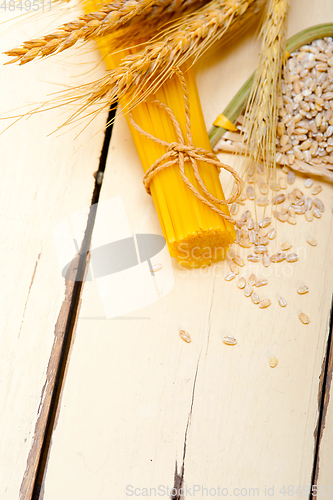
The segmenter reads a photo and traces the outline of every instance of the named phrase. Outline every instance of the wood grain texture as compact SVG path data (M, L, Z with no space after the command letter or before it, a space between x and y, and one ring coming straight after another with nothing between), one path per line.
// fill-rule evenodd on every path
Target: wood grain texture
M144 488L154 488L151 498L168 497L174 484L191 489L184 498L192 498L196 484L196 498L206 499L225 488L223 495L264 498L274 491L274 498L285 498L282 488L293 488L293 499L302 497L296 490L300 485L303 497L311 481L315 444L314 435L318 418L318 391L328 335L333 277L332 234L332 186L324 184L320 197L327 206L323 217L311 223L300 217L296 227L279 223L276 244L290 238L301 259L293 265L271 265L267 275L269 283L258 295L272 299L271 308L261 310L246 298L234 282L226 283L223 278L228 269L228 261L204 270L182 271L173 263L174 286L167 295L155 303L121 317L106 320L95 282L85 284L82 306L64 388L58 422L54 432L42 496L43 500L82 500L136 497L145 496ZM132 232L161 233L152 201L142 188L142 172L124 120L120 119L115 125L102 192L102 200L120 196L124 204ZM201 63L198 75L199 90L208 127L254 69L258 45L248 36L235 47ZM330 2L319 1L314 12L311 2L294 0L291 7L289 36L306 27L326 20L333 12ZM251 271L263 277L265 269L249 264L243 272L247 278ZM187 344L179 338L178 332L185 324L193 343ZM222 343L224 334L237 337L238 344L232 348ZM301 298L295 288L304 283L309 286L310 292ZM286 297L289 306L282 310L276 302L280 294ZM312 320L304 326L297 317L304 310ZM305 243L309 233L318 240L318 246L314 248ZM277 357L277 368L269 368L270 357ZM296 186L304 190L302 178L297 178ZM233 161L225 154L221 161ZM223 186L228 188L228 180L223 178Z
M319 442L318 443L318 453L314 471L314 483L317 487L317 497L321 500L329 500L332 494L333 458L333 432L332 387L333 361L332 331L331 333L330 342L326 361L322 371L323 385L323 390L321 403L322 405L322 418L317 430Z
M5 500L30 499L57 367L57 356L50 360L51 353L61 348L72 292L73 280L66 285L59 268L53 232L58 223L72 213L90 204L94 185L93 173L97 170L103 139L103 131L106 115L100 116L93 129L88 128L75 140L82 127L50 134L62 124L68 113L60 108L19 121L0 135L1 164L0 183L0 241L1 311L0 316L1 346L0 350L1 410L0 439L1 443L0 460L0 497ZM49 94L59 91L63 86L81 82L83 73L91 71L98 61L95 52L82 53L75 56L62 56L22 67L1 65L8 60L2 55L0 68L1 80L0 109L1 117L25 113L28 103L40 103L50 98ZM10 12L3 12L2 19L1 52L33 36L67 18L54 12L9 23ZM0 127L3 131L11 121L0 120Z

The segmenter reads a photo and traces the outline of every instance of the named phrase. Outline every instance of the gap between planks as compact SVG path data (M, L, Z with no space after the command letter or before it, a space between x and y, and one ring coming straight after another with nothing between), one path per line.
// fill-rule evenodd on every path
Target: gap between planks
M312 500L318 496L314 495L313 486L318 486L318 481L320 466L320 450L321 442L325 428L326 420L331 393L331 389L333 370L333 344L332 340L333 320L333 295L332 300L330 316L329 333L327 343L326 354L323 362L322 371L320 378L320 383L318 391L318 411L319 413L317 426L314 433L315 447L313 469L311 481L311 491L309 496L309 500Z
M54 333L55 337L46 374L46 380L42 391L37 421L35 426L33 446L30 450L25 471L20 490L20 500L38 500L52 437L53 430L56 423L57 415L68 362L80 307L83 285L89 262L89 249L97 210L90 210L94 205L98 203L102 182L100 175L104 174L113 125L113 121L116 111L116 106L108 114L103 144L94 186L89 214L83 240L76 259L72 261L66 275L65 298L59 313ZM31 284L34 278L40 254L34 268Z

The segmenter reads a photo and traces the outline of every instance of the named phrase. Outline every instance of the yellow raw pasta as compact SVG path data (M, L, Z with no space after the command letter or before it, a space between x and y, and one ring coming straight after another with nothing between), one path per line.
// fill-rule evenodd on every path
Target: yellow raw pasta
M235 239L235 230L232 224L199 200L184 183L181 177L178 164L164 169L155 176L150 185L150 189L163 232L171 256L176 258L179 263L188 267L200 267L222 259L226 250ZM178 141L170 119L164 110L148 102L144 102L132 109L132 117L141 128L152 135L169 143ZM184 74L189 98L193 142L194 146L212 152L202 112L193 70L189 69ZM184 138L186 138L186 127L183 90L177 76L165 82L153 97L164 103L171 109L180 125ZM128 115L126 114L127 121L145 173L153 163L166 153L166 148L139 133L129 122ZM198 160L198 167L201 177L209 192L218 199L225 199L219 178L219 173L217 167ZM107 37L98 41L99 48L109 69L115 67L129 50L110 55ZM198 191L202 192L195 178L191 163L185 162L185 173L189 180ZM229 216L229 211L226 205L217 207ZM122 101L122 108L126 109L126 102ZM90 11L94 4L90 4Z

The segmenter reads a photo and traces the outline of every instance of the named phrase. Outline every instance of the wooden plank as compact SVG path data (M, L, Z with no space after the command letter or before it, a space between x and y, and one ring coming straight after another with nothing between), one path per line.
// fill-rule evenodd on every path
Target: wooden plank
M332 330L329 340L327 358L323 364L322 371L322 384L323 388L322 396L319 401L322 414L316 430L316 436L318 441L317 454L314 472L313 488L314 496L321 500L327 500L332 496L333 456L332 452L333 442L333 421L332 398L332 384L333 362L332 335ZM332 329L332 321L331 326Z
M37 465L68 318L74 282L63 278L59 269L54 237L54 231L58 223L76 211L90 205L94 186L93 172L97 170L104 135L102 130L107 116L102 113L93 127L89 127L74 141L82 126L47 136L60 126L68 115L62 109L54 109L49 112L33 116L28 120L20 120L0 136L1 163L0 198L0 224L1 228L0 249L1 302L0 325L1 337L0 360L1 400L0 449L0 497L5 500L30 499ZM81 51L74 58L66 55L21 67L1 65L9 59L1 55L0 77L1 81L0 109L2 114L8 111L10 115L26 112L28 103L40 103L51 98L47 95L59 91L62 85L80 84L86 77L83 73L95 70L98 61L96 52L85 53ZM4 33L1 38L1 52L14 46L46 29L50 30L68 18L68 14L56 16L55 12L28 18L30 22L9 22L10 12L2 12L1 20ZM0 121L2 131L9 123Z
M291 266L270 266L269 285L259 295L270 297L273 304L269 309L260 310L245 298L234 282L226 283L223 278L228 268L227 261L203 270L183 271L173 262L174 286L168 294L154 303L120 317L106 319L98 283L86 283L76 335L62 396L61 406L52 441L42 495L43 500L127 498L133 496L169 497L173 485L190 488L185 497L206 498L211 495L234 496L284 498L283 488L295 498L305 494L311 480L315 446L314 436L318 415L318 396L322 363L325 355L332 288L332 222L331 203L333 188L323 183L322 199L327 207L321 220L309 223L301 218L296 226L278 224L278 243L290 238L302 258ZM151 199L145 195L141 184L142 172L125 123L119 119L113 134L101 199L106 201L120 196L133 233L159 233L160 229ZM254 68L258 46L248 35L235 47L201 63L198 79L206 122L209 126ZM325 21L333 13L331 5L324 1L318 2L314 13L311 2L293 0L290 15L289 36L310 25ZM228 347L222 343L223 335L234 335L238 341L237 347ZM192 344L180 341L178 333L183 326L191 334ZM303 297L297 296L296 289L305 280L311 292ZM312 319L309 325L303 325L297 317L303 309ZM263 277L265 269L254 266L246 266L246 276L254 271ZM304 241L309 232L319 241L315 249ZM280 294L286 296L289 305L281 310L276 301ZM96 216L101 225L105 222L105 210L101 209ZM270 368L269 361L274 355L280 361L275 369ZM304 190L302 179L298 177L296 185Z

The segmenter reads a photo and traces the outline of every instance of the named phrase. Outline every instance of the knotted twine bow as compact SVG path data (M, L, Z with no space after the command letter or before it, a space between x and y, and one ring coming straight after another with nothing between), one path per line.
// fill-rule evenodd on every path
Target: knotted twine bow
M154 136L142 129L133 119L131 113L129 113L129 119L132 125L139 133L153 141L167 148L167 152L156 161L146 172L144 176L143 181L146 191L150 194L150 184L154 178L160 171L173 165L178 164L182 179L185 184L201 202L205 204L230 223L235 224L236 222L233 218L223 212L217 205L227 205L232 203L241 195L242 187L242 180L234 169L227 165L219 161L216 155L204 149L198 148L193 145L190 119L190 112L189 99L184 76L182 72L178 67L172 69L178 77L182 87L184 100L186 124L186 133L187 145L185 143L181 129L179 124L171 109L165 104L158 100L149 100L148 102L157 106L164 110L170 118L175 130L177 136L178 142L169 143ZM221 200L215 197L209 192L200 175L196 161L202 161L216 166L220 173L221 167L231 173L236 182L233 194L226 200ZM204 196L194 187L185 174L185 161L191 162L195 177L205 196Z

